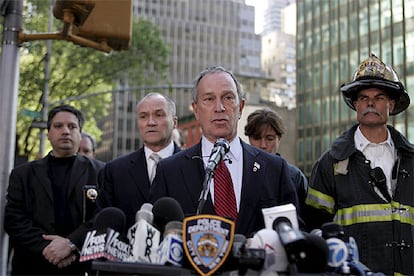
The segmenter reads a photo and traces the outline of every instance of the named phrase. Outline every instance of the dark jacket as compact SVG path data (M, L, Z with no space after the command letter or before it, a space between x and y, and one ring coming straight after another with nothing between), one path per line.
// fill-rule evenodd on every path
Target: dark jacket
M127 221L126 225L127 229L135 223L136 212L141 208L142 204L149 202L149 195L150 185L144 148L142 147L136 151L117 158L107 163L99 176L99 191L100 195L97 200L98 210L110 206L119 208L125 213ZM180 148L174 143L174 153L180 152Z
M384 273L388 275L398 272L407 275L414 274L413 214L414 206L414 145L408 142L406 138L392 127L388 126L393 141L398 154L398 160L394 163L393 177L397 182L396 189L391 201L384 200L374 189L374 184L370 176L371 169L370 163L361 152L356 149L354 143L354 134L358 126L356 125L335 140L331 149L322 155L313 168L308 195L306 202L310 207L306 213L306 220L309 227L318 228L325 222L333 221L344 226L346 234L355 238L357 243L361 262L373 271Z
M287 162L288 163L289 173L291 180L295 187L297 192L300 209L302 211L305 207L305 202L308 190L308 180L301 170L297 167L294 165ZM278 152L277 155L279 155Z
M297 203L297 198L295 190L289 178L288 166L285 160L280 157L255 148L241 141L243 152L243 173L241 199L239 214L236 226L236 232L248 236L264 227L262 208L271 207L288 203L293 203L296 207ZM173 156L163 160L158 164L157 173L151 188L151 201L155 201L161 197L166 196L175 198L180 203L185 215L195 215L198 207L198 201L202 188L205 172L203 161L201 157L201 142ZM213 206L210 195L204 206L203 213L214 214Z
M55 235L62 235L55 229L54 199L51 182L48 175L48 156L43 159L23 164L12 170L8 188L4 227L10 238L14 254L12 265L12 273L27 274L57 274L72 273L81 274L82 269L75 264L70 266L66 269L60 269L46 261L41 252L50 242L43 239L42 234ZM85 198L85 186L97 186L97 179L98 171L103 165L102 161L92 160L79 154L75 158L71 172L67 194L70 214L77 228L66 237L81 248L87 229L83 223L92 217L96 203Z

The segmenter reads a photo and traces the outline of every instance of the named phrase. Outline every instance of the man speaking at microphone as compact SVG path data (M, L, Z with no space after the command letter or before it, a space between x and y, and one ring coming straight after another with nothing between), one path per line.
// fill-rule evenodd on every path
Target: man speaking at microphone
M173 197L180 203L186 215L195 215L199 206L200 195L203 189L203 181L211 152L217 141L222 138L228 141L230 149L224 156L215 169L213 179L209 188L208 197L200 213L214 214L233 219L236 224L236 232L247 236L264 227L262 208L289 203L297 204L297 196L293 185L290 180L286 161L280 157L272 155L249 145L243 142L237 135L237 125L242 113L245 104L240 85L236 78L231 72L220 66L214 66L202 71L195 80L192 94L193 100L192 105L195 116L201 127L203 135L199 143L160 162L157 168L157 173L150 191L150 197L152 202L163 196Z

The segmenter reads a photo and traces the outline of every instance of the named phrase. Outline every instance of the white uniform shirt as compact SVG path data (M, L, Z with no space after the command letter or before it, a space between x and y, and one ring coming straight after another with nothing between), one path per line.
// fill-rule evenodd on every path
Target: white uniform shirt
M373 143L367 140L365 136L362 133L359 127L358 127L355 133L354 138L356 148L364 154L367 159L371 161L371 168L380 167L383 171L386 177L387 188L390 195L393 195L395 188L395 181L392 181L392 171L394 164L396 160L396 152L395 147L390 134L388 130L387 138L384 142L378 143Z

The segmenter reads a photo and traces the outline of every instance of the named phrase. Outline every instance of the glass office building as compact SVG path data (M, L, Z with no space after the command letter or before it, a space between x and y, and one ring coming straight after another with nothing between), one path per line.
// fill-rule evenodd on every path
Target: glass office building
M385 63L392 66L398 73L410 96L412 102L414 102L414 0L297 0L297 81L296 85L297 105L297 154L297 165L302 168L306 175L310 175L312 166L322 153L329 148L333 140L349 127L356 123L356 113L347 107L339 90L341 84L351 81L353 74L360 62L368 57L371 52L375 54ZM413 122L414 110L412 105L408 110L395 116L391 116L389 123L398 129L412 142L414 141L414 126Z

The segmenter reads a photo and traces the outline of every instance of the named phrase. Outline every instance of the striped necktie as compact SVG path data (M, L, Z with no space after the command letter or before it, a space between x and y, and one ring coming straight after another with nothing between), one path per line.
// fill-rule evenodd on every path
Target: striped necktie
M157 166L158 162L162 159L157 153L152 153L149 158L154 161L154 163L152 167L151 174L149 175L150 181L151 184L154 178L155 178Z
M235 195L232 181L230 173L223 160L218 165L214 173L214 208L217 215L225 217L232 218L236 221L238 216Z

